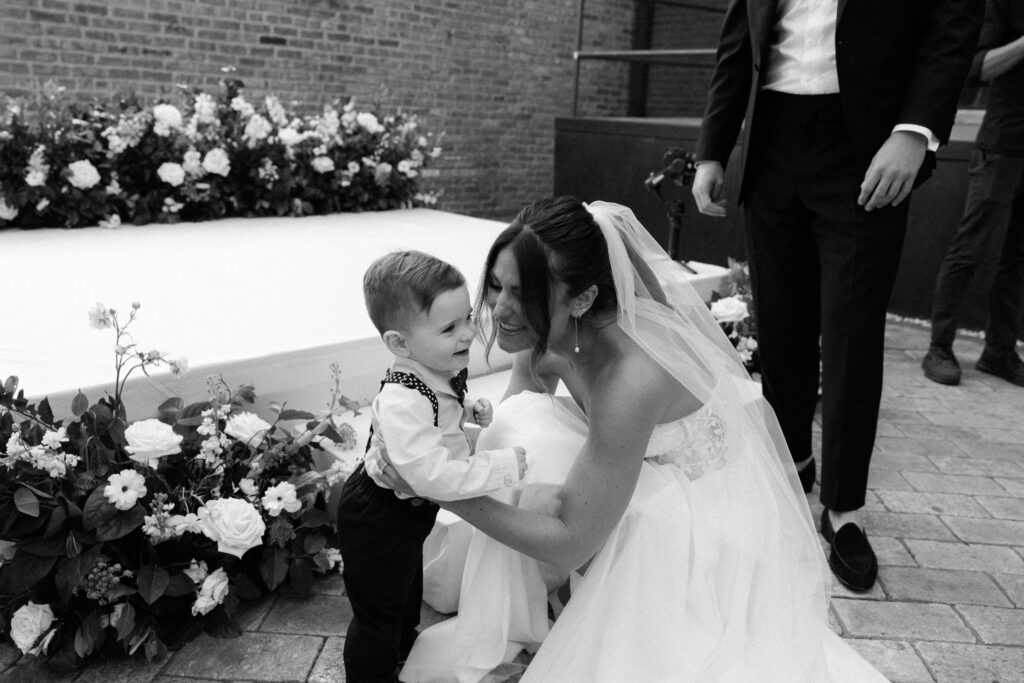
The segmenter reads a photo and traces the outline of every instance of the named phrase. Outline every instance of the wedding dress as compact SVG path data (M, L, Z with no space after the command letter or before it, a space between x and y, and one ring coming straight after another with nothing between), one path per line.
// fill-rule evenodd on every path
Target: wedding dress
M655 427L628 508L582 575L573 576L571 598L551 626L546 594L566 578L560 573L477 532L470 543L459 598L459 616L423 631L399 677L404 682L499 680L510 673L517 675L518 652L536 652L521 679L527 683L662 681L745 683L753 681L867 683L886 679L829 628L827 612L830 578L791 459L775 417L695 291L674 279L665 255L625 207L597 202L590 207L608 242L620 310L618 324L704 404L684 418ZM518 505L543 505L543 493L563 481L588 429L586 417L574 403L526 391L503 400L477 447L522 444L530 462ZM531 487L542 493L531 503Z

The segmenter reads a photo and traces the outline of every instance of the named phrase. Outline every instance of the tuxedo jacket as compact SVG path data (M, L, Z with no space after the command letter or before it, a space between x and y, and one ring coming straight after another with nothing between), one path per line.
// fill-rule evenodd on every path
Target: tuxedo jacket
M873 157L897 123L916 124L929 128L941 143L947 143L956 112L959 95L968 74L984 12L984 0L838 0L835 37L836 65L843 116L857 159L865 173ZM740 200L747 171L746 158L751 138L772 131L758 131L751 125L759 94L767 73L776 17L777 0L731 0L726 12L697 151L697 160L715 160L725 165L742 129L743 134ZM919 183L929 176L935 164L934 154L929 153L918 176Z

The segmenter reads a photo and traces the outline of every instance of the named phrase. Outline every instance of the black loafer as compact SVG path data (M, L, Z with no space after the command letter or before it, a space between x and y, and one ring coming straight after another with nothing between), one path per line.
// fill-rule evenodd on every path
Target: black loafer
M821 524L821 532L826 541L830 543L829 565L833 573L842 585L854 592L866 592L872 588L877 577L878 567L876 556L863 530L854 523L843 524L838 531L833 530L827 508L822 511Z
M1024 363L1014 350L1004 351L992 350L986 347L977 362L976 367L979 371L996 376L1019 386L1024 386Z
M798 470L798 475L804 492L809 494L812 490L816 479L816 467L815 460L812 458L802 469Z

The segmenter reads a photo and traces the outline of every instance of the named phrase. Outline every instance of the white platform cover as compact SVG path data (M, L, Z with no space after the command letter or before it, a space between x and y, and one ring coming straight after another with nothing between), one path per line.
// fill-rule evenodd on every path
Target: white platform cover
M129 420L149 417L164 398L178 395L188 402L206 399L206 375L219 372L230 385L253 384L261 406L270 401L288 401L290 407L318 411L329 400L329 363L338 362L343 369L343 392L353 399L371 399L390 360L365 311L360 280L370 261L391 250L409 248L430 252L460 268L475 293L488 247L506 224L427 209L295 218L230 219L210 222L78 229L0 230L0 286L9 305L0 325L0 379L16 374L28 396L49 396L57 417L70 415L70 399L79 388L93 401L112 389L115 339L113 330L98 331L88 326L88 310L98 302L116 308L124 321L134 300L142 305L131 331L141 350L155 349L190 359L190 372L181 380L162 370L149 379L136 372L125 394ZM689 276L705 298L722 283L726 270L697 262L698 277ZM488 368L481 349L473 351L470 377L508 368L510 358L495 348Z

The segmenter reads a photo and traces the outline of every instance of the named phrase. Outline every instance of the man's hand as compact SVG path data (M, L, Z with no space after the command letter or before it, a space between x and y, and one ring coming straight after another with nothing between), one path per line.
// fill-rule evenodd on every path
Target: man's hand
M927 139L922 135L908 131L897 131L892 133L873 158L862 183L858 202L867 212L890 205L896 206L908 197L912 189L915 178L923 162L927 148Z
M692 184L692 193L695 199L698 210L703 214L715 217L725 217L726 213L724 193L725 176L723 166L717 161L703 161L698 164Z
M479 399L472 404L472 411L476 424L482 428L486 428L492 423L493 417L493 408L490 402L486 399Z

